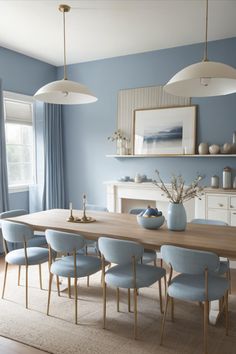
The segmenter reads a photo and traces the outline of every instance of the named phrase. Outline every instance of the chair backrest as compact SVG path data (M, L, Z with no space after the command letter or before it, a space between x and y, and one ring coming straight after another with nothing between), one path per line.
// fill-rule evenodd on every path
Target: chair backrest
M135 257L136 261L139 261L143 255L144 249L142 245L138 243L131 241L122 240L114 239L106 237L100 237L98 241L98 246L100 251L104 256L107 261L117 264L127 264L132 262L132 257Z
M135 215L139 215L139 214L146 209L143 208L134 208L129 210L129 214Z
M12 210L0 213L0 219L3 219L13 217L19 216L27 214L27 211L23 209L14 209L16 210Z
M47 243L51 246L51 248L57 252L64 252L68 253L79 250L85 246L85 241L83 236L74 233L70 233L53 230L46 230L45 234L46 236Z
M220 220L204 219L198 218L191 220L191 223L197 224L201 224L216 225L228 226L228 224L227 223Z
M34 237L33 230L27 225L10 221L6 220L2 220L1 222L2 230L2 234L4 239L9 242L19 243L20 242L26 242Z
M103 211L108 212L108 209L106 207L98 205L92 204L86 204L86 210Z
M216 272L218 269L220 264L219 261L219 257L215 254L211 252L200 251L196 250L183 248L175 246L169 245L163 245L161 248L161 255L163 259L166 263L171 265L174 270L180 273L191 274L202 274L205 270L207 268L209 272Z

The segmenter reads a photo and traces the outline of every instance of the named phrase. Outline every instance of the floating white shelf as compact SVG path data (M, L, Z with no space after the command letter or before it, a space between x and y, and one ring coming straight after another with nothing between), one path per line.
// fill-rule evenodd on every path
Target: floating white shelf
M194 154L185 154L187 155L181 154L168 154L150 155L118 155L112 154L110 155L106 155L106 157L119 158L147 158L145 157L152 158L159 158L157 157L164 158L162 157L169 158L177 157L192 158L204 158L215 157L219 158L222 157L226 157L231 158L236 157L236 154L219 154L215 155L211 154L204 155Z

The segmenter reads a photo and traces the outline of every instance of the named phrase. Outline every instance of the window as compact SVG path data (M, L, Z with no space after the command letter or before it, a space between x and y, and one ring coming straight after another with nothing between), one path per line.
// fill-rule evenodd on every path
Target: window
M33 118L33 102L32 98L27 96L4 92L4 99L5 124L6 138L7 163L8 169L8 180L10 189L13 188L27 186L35 182L35 156L34 141Z

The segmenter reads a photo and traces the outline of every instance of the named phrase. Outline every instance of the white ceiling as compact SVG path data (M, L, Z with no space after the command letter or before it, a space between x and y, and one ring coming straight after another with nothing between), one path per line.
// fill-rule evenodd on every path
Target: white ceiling
M204 41L205 0L62 0L0 0L0 45L58 66L63 64L62 17L62 13L58 11L58 4L65 3L72 7L71 11L66 15L67 31L67 63L75 63L142 52L200 42ZM236 36L236 0L209 0L209 40L222 39Z

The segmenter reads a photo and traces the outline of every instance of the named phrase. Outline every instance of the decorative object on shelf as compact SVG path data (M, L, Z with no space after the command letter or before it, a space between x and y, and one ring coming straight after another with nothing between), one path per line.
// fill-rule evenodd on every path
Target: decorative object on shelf
M111 136L108 137L108 140L113 141L111 142L116 141L117 153L117 155L125 155L127 154L126 147L126 143L128 139L123 135L121 130L119 128L118 130L114 132Z
M220 149L220 152L223 154L230 154L232 149L232 144L228 143L225 143L225 145L224 143Z
M36 92L34 96L37 100L49 103L58 104L80 104L91 103L97 101L97 99L90 91L87 87L74 81L70 81L67 77L66 54L66 44L65 17L65 13L69 12L71 8L70 6L63 4L59 6L59 11L63 13L63 30L64 52L64 76L62 80L54 81L42 87Z
M196 120L196 106L186 106L184 107L168 107L152 109L141 109L135 110L134 119L134 154L142 155L169 154L183 154L184 149L189 154L195 154Z
M233 189L236 189L236 175L234 178L233 185Z
M229 167L225 167L223 170L223 189L231 189L232 187L232 169Z
M163 216L161 211L157 211L159 210L156 208L151 208L149 205L146 210L144 210L139 214L137 216L137 220L138 224L144 228L149 229L156 229L160 228L163 224L165 220L164 216Z
M171 183L170 188L167 188L160 175L158 170L156 170L158 180L153 182L156 186L164 192L170 203L168 209L167 223L168 229L176 231L181 231L185 230L187 221L185 209L183 203L195 197L200 198L203 193L204 187L200 186L200 182L203 180L204 176L198 175L189 186L185 187L185 181L181 175L177 176L173 175L171 179Z
M141 183L142 181L142 176L140 174L136 174L135 179L134 177L134 182L137 183Z
M230 94L236 92L236 69L228 65L218 62L209 61L208 58L208 0L206 0L205 30L205 43L204 56L202 62L199 62L186 67L174 75L164 87L165 91L174 95L190 97L206 97Z
M231 152L232 154L236 154L236 130L233 134L233 139L232 143Z
M199 144L198 149L198 153L201 155L205 155L209 153L209 147L208 143L205 143L203 142Z
M213 155L219 154L220 150L220 146L215 144L209 146L209 150L210 154L214 154Z
M215 175L211 177L211 188L219 188L219 176Z

